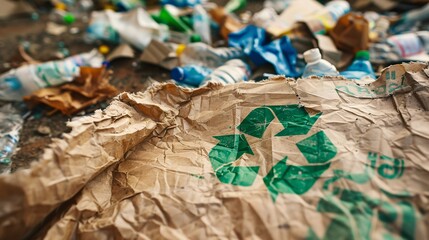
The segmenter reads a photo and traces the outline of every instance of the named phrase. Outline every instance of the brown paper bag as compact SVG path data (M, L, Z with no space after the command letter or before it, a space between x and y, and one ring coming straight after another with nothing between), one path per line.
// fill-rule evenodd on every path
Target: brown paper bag
M294 80L281 77L258 83L242 83L225 86L211 84L195 90L181 88L171 83L156 85L145 92L135 94L125 93L118 96L107 109L71 122L72 131L61 140L57 140L31 168L0 177L0 239L34 238L55 239L398 239L428 239L429 156L429 89L429 69L427 64L394 65L384 71L381 78L369 85L362 85L340 78L315 78Z

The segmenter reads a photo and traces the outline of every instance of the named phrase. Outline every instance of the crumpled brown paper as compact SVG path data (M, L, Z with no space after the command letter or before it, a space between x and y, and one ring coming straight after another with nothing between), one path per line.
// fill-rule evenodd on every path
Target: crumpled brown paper
M66 115L71 115L89 106L98 102L114 96L117 94L117 89L109 83L109 76L110 74L108 70L102 67L103 68L80 67L80 76L76 78L73 82L56 87L44 88L33 93L32 95L24 97L24 100L29 106L31 108L39 104L45 104L61 112Z
M342 78L314 78L294 80L276 77L264 82L248 82L222 86L212 84L193 90L182 88L170 83L155 85L147 91L134 94L124 93L118 96L107 109L69 123L73 130L61 140L57 139L40 160L29 169L0 177L0 239L30 238L59 239L372 239L396 238L428 239L429 156L429 111L428 107L429 69L427 64L404 64L392 66L384 70L380 79L365 86Z

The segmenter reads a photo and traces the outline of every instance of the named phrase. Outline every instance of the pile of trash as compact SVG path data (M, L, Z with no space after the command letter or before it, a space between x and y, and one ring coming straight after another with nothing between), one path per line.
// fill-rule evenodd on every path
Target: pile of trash
M252 3L245 0L229 0L223 4L201 0L79 0L51 0L33 4L32 17L43 18L36 6L46 4L52 7L47 15L46 34L60 35L83 26L82 41L95 49L72 56L63 48L58 59L45 62L35 61L24 44L19 50L28 63L0 74L0 101L24 103L26 111L18 110L9 105L0 108L0 164L8 165L19 141L19 133L29 112L41 105L49 108L48 115L58 112L71 117L94 104L109 100L110 106L87 116L81 116L69 123L72 132L57 140L31 168L0 176L0 238L89 238L93 239L178 238L367 239L429 239L427 216L429 165L427 159L429 140L429 1L422 1L269 0ZM132 59L136 64L155 65L170 72L164 83L156 83L138 93L120 93L111 80L115 78L113 67L120 58Z

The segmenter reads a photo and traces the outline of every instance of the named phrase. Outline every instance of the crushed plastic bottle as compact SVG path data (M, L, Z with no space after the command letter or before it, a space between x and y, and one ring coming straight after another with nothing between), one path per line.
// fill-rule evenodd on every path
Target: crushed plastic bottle
M322 59L320 51L318 48L314 48L304 52L304 58L307 64L305 67L304 72L302 76L304 78L311 76L337 76L340 74L337 70L334 65L323 59Z
M358 79L369 78L376 79L376 77L371 64L369 60L370 56L368 51L363 50L358 52L357 53L354 60L350 66L344 71L339 74L349 79Z
M211 44L212 40L211 39L210 16L209 18L207 11L200 5L196 5L194 9L193 18L193 27L195 32L200 36L201 36L202 41L208 44Z
M197 65L203 65L213 69L222 65L227 61L233 59L240 58L244 58L244 53L240 48L232 47L214 48L204 43L198 42L200 43L192 43L188 45L184 45L182 44L177 48L176 52L179 57L180 64L183 66L192 64Z
M217 68L209 75L205 79L201 85L203 85L210 81L219 83L223 85L235 83L248 80L251 74L250 67L246 63L239 59L234 59L226 62L224 65Z
M87 66L100 67L104 59L102 55L96 50L93 51L73 56L62 60L30 65L25 65L15 69L13 69L6 73L0 76L0 99L10 101L21 101L23 97L32 93L32 92L42 88L59 85L71 81L80 74L80 70L79 66Z
M211 69L203 66L193 65L186 65L188 66L179 67L175 67L171 72L171 78L173 79L180 84L189 85L194 87L198 87L203 81L206 77L212 73Z
M15 151L17 145L19 141L19 136L23 123L23 119L16 109L9 104L4 106L0 108L0 164L5 165L9 165L11 162L11 158Z
M341 17L346 14L349 13L351 8L349 3L344 0L334 0L329 2L325 6L325 8L317 12L309 19L305 21L310 28L313 33L318 34L325 34L328 30L332 29L340 18Z

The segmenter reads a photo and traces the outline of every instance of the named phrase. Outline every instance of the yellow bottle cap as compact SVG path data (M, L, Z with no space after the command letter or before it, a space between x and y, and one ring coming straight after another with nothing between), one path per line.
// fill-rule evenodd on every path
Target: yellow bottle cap
M67 7L64 3L60 2L59 2L55 4L55 9L60 10L64 10L64 12L67 8Z
M184 50L185 50L186 46L185 44L179 44L176 50L176 52L177 56L181 55Z
M116 9L116 7L114 5L110 4L106 4L103 6L105 10L111 10L115 11Z
M109 53L110 49L109 47L105 45L101 45L98 49L100 53L104 55L108 53Z

